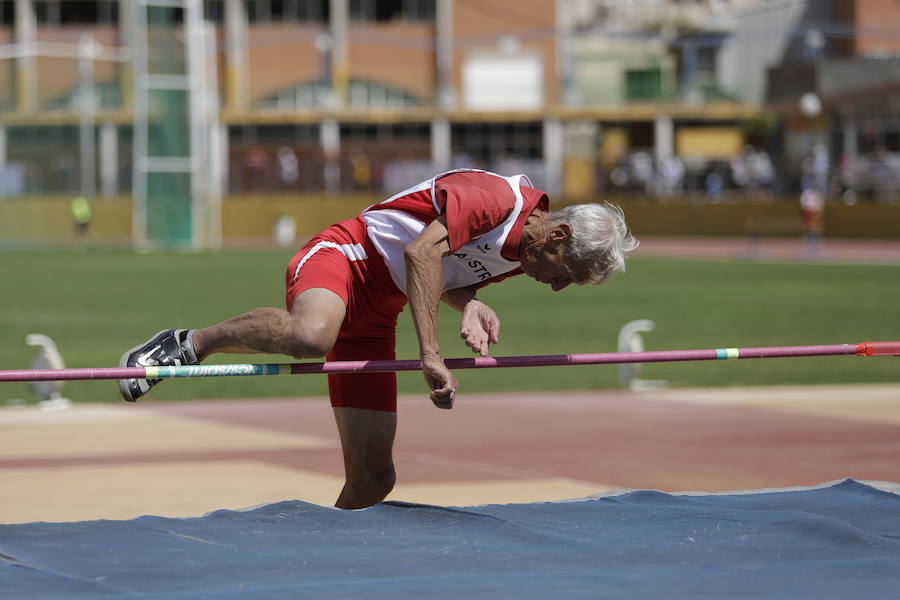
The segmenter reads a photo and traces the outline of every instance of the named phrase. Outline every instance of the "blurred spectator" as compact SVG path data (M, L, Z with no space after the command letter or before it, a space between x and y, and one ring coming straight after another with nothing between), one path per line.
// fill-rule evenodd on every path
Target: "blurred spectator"
M722 161L713 161L713 162L705 178L704 183L705 190L709 201L713 202L717 202L721 201L723 195L725 184L725 180L726 164Z
M697 197L696 191L710 202L719 202L731 190L743 191L746 197L770 199L774 191L776 177L775 168L768 153L747 144L737 156L715 159L707 159L696 157L687 161L676 155L661 160L655 165L651 152L644 150L631 150L608 172L607 181L612 189L625 193L645 194L661 199L667 199L685 196Z
M764 150L754 151L749 159L750 166L749 168L751 177L752 185L757 193L765 197L770 197L773 191L775 180L775 170L768 153Z
M884 202L892 202L896 200L898 189L898 181L895 175L895 171L891 168L887 151L883 146L880 145L872 157L870 164L870 175L872 187L877 201Z
M684 164L679 157L673 155L661 161L657 185L657 195L663 198L671 198L681 194L683 191L685 172Z
M830 163L828 151L827 147L821 143L816 143L802 165L803 177L807 182L802 187L814 187L819 194L823 196L828 193L828 187Z
M270 188L270 169L268 157L266 150L260 146L255 146L248 151L245 161L245 168L248 176L247 181L246 188L253 190L264 190Z
M644 150L631 151L623 157L617 166L612 169L609 176L610 183L620 191L637 192L644 194L652 195L658 191L658 185L656 181L656 175L653 158L649 152Z
M295 187L299 179L299 162L293 149L286 147L282 147L277 151L277 156L279 180L282 187L287 188L291 188Z
M635 184L647 193L653 193L655 174L653 160L649 152L641 150L630 155L630 169L632 178Z
M804 178L803 189L800 196L800 208L804 223L804 230L807 243L807 251L810 256L815 256L818 252L819 241L822 235L824 227L824 216L825 202L824 197L817 187L814 181Z
M742 152L732 157L729 162L732 180L736 186L742 191L748 190L751 185L751 174L747 159L748 155L752 155L752 150L748 151L748 147L744 147Z
M356 151L350 157L351 173L355 189L360 190L371 190L373 179L372 172L372 166L367 156L362 152Z
M325 191L329 194L339 194L341 191L341 171L340 152L324 152L323 176Z
M850 205L866 200L884 202L897 202L900 189L900 156L886 152L881 146L871 154L852 157L842 157L838 164L834 178L835 193L840 195L844 203Z
M87 199L81 196L74 197L70 204L70 208L74 223L74 229L76 237L80 240L84 241L88 233L89 226L92 219L92 212L90 204Z

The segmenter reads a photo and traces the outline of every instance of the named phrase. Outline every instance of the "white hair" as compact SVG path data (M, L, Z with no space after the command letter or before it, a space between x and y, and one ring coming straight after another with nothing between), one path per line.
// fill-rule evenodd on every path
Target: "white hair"
M625 272L625 256L637 247L639 243L628 230L621 208L605 201L600 203L585 204L569 206L551 213L551 227L565 222L573 230L567 241L565 253L569 260L587 274L587 282L596 285L603 283L615 272Z

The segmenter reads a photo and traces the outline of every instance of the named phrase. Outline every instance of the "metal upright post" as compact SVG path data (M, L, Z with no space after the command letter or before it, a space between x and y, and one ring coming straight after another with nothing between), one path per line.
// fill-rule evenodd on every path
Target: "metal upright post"
M241 0L225 0L225 69L226 93L225 102L228 108L245 110L249 104L248 92L247 19L245 2Z
M36 20L32 0L15 0L15 40L21 50L17 58L16 73L17 110L24 112L30 112L37 109L36 38Z
M99 132L99 153L100 197L111 198L119 194L118 166L118 130L114 123L106 122L101 125Z
M346 105L349 80L349 64L347 43L348 37L348 0L330 0L330 28L332 43L332 75L331 79L332 85L332 99L334 108L341 109Z
M451 126L446 114L455 107L455 95L453 83L453 19L452 0L437 0L435 20L436 38L436 60L437 82L435 93L435 106L437 113L431 124L431 157L436 169L441 172L452 168L452 149Z
M79 81L79 103L80 127L79 131L80 143L80 195L90 201L94 201L96 194L96 159L95 124L96 102L94 84L94 69L95 41L91 33L87 32L81 34L78 47Z
M133 108L133 173L132 190L133 198L132 221L132 244L139 249L145 249L148 245L146 208L147 186L147 176L146 167L148 150L147 146L148 134L148 101L146 85L148 66L148 40L146 12L147 6L139 0L135 0L131 13L131 39L132 73L134 89L132 96Z
M212 222L206 202L209 174L206 167L209 155L210 102L207 88L211 85L207 80L206 48L208 41L202 18L201 0L135 0L133 16L134 128L134 183L133 241L136 247L144 249L160 245L186 245L196 249L206 245L208 224ZM185 58L185 74L151 72L149 60L148 9L183 9L184 21L183 33ZM151 105L150 98L154 93L163 96L165 92L183 92L187 106L186 153L168 153L156 143L152 153L150 146L150 120L165 118L160 96ZM176 187L179 182L177 174L188 174L189 184L186 190L188 206L179 211L177 204L153 208L148 204L148 180L153 177ZM189 231L170 231L164 222L161 230L150 232L148 216L149 210L165 210L182 225L189 219ZM177 237L186 233L190 237L186 240Z
M453 68L454 36L452 0L437 0L436 5L435 25L436 35L436 65L437 77L436 104L439 109L445 111L453 110L456 103L455 98L456 96L453 83Z
M202 6L200 0L185 0L185 42L186 46L189 119L190 125L189 154L191 173L192 245L196 248L206 247L207 216L206 193L208 178L208 161L202 159L208 156L208 145L205 87L205 40L202 19Z
M543 156L545 171L545 177L544 188L551 194L558 194L562 192L563 167L565 152L565 145L563 125L560 119L548 117L543 120Z

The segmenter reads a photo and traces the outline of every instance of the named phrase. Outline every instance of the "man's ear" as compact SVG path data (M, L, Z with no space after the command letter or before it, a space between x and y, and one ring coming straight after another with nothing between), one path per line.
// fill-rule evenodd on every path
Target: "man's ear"
M570 225L566 223L559 223L550 230L549 237L550 242L561 242L567 239L572 234L572 229Z

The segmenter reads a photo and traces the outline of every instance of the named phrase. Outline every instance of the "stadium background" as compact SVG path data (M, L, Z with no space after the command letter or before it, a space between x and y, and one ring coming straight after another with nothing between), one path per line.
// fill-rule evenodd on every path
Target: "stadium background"
M817 344L898 339L900 268L900 118L900 8L892 1L436 0L191 0L79 1L1 0L0 19L0 367L27 368L33 356L24 336L41 332L54 338L68 366L114 366L122 351L165 326L203 326L259 305L279 305L284 265L304 237L444 168L471 166L528 174L551 193L554 205L605 198L621 203L643 248L608 286L553 293L522 277L482 291L504 322L496 355L613 351L622 324L652 318L657 328L643 337L648 349ZM395 449L400 483L392 498L448 505L563 499L622 487L712 491L815 484L840 477L900 481L896 360L847 357L643 366L641 378L666 381L675 389L651 394L619 389L615 369L572 367L459 373L461 396L450 414L424 404L420 374L401 374L401 424ZM289 498L329 505L342 483L342 464L322 377L169 381L136 406L121 404L115 385L69 382L62 393L77 403L69 411L38 411L27 385L4 385L0 401L27 402L0 410L0 523L130 517L145 514L184 516ZM805 231L798 202L804 188L825 197L824 231ZM448 355L463 355L455 313L443 310L440 340ZM397 356L415 356L415 339L404 315ZM267 357L222 356L221 361L261 362Z
M801 233L797 200L803 185L815 185L827 199L826 237L897 237L900 134L897 113L900 8L886 0L855 0L851 2L524 0L513 5L496 0L196 0L147 2L3 0L0 11L0 240L10 248L79 244L68 207L73 196L87 197L94 212L87 239L100 246L213 248L271 243L276 222L299 239L435 172L463 165L527 173L559 204L605 197L623 203L638 234L795 235Z

